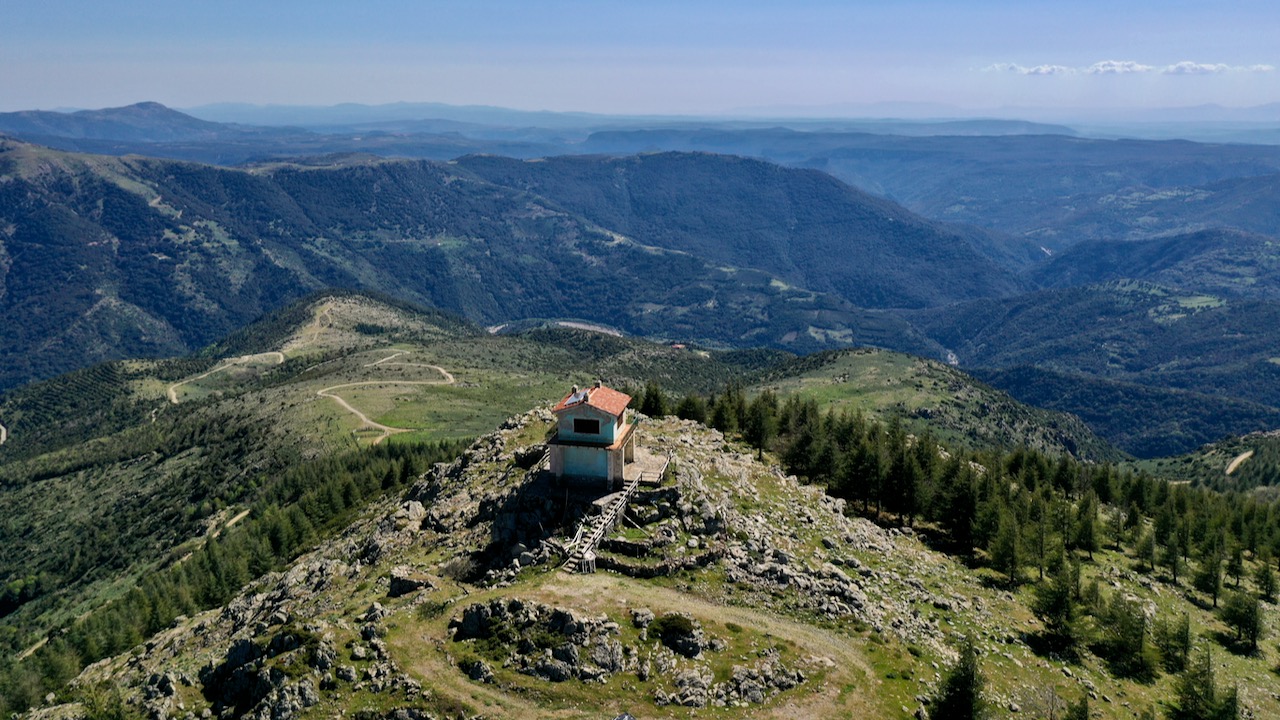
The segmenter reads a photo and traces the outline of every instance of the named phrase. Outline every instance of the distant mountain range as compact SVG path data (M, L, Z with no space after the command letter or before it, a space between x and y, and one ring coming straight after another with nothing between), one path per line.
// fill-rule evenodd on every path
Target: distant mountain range
M247 127L201 120L152 101L123 107L98 110L84 110L68 113L48 111L29 111L0 113L0 130L17 136L56 138L127 141L158 143L177 141L211 140L233 135L257 134L281 131Z
M630 154L678 150L740 155L824 171L862 190L889 198L928 218L982 226L1058 251L1084 239L1129 239L1227 226L1269 234L1276 230L1274 176L1280 176L1280 147L1167 141L1084 139L1069 127L1008 120L801 120L763 121L536 113L490 108L405 103L388 106L343 105L332 108L212 108L210 118L248 120L255 125L203 121L151 102L122 108L70 113L32 112L0 114L0 132L58 149L116 155L137 154L228 165L340 153L447 160L478 152L525 159L570 154Z
M989 381L1049 406L1081 413L1129 452L1180 451L1230 432L1267 429L1280 400L1276 260L1280 148L1172 142L1094 140L1063 135L939 136L878 135L815 122L802 129L727 123L710 127L677 118L658 128L483 125L485 107L454 118L412 119L431 108L403 106L388 120L377 109L350 107L348 120L370 126L341 132L214 123L149 103L106 111L0 114L3 131L63 147L204 159L216 164L256 161L235 169L206 164L59 152L16 140L3 141L0 164L0 310L23 320L0 328L0 388L114 358L179 354L199 347L296 297L321 288L361 288L448 310L487 325L529 326L563 319L604 324L635 335L721 347L769 346L799 352L870 344L986 369ZM1129 397L1169 412L1100 414L1081 398ZM1057 399L1029 391L1026 368L1054 375ZM1239 404L1228 422L1197 394ZM380 159L379 153L437 157L449 163ZM370 129L379 123L435 133Z

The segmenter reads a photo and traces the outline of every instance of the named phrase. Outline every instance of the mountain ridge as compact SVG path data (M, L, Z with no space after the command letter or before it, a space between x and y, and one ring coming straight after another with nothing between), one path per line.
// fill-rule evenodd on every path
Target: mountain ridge
M31 322L0 329L7 360L0 386L114 357L175 354L202 346L262 313L319 288L364 288L458 313L488 325L524 318L575 317L619 326L633 334L732 346L772 345L798 351L866 341L933 355L937 348L892 315L861 309L849 300L781 277L782 266L754 270L751 254L708 260L696 254L698 246L659 247L660 237L628 236L524 190L491 183L456 165L344 155L317 164L267 163L243 170L144 158L115 158L68 154L7 140L0 149L0 172L13 179L0 187L0 210L7 229L0 239L0 300L6 312L30 316ZM976 275L968 268L937 262L938 277L905 293L897 289L901 266L882 277L847 261L836 270L866 282L834 284L883 303L1011 289L1017 283L1007 271ZM888 217L890 239L894 223L910 226L913 240L990 268L961 238L824 178L817 183L829 191L828 219L861 223L865 214ZM815 183L815 174L747 161L687 155L681 163L773 173L780 197L794 184ZM792 246L774 231L753 247L794 253L810 264L835 237L827 230ZM710 197L683 216L703 226L735 207ZM878 237L867 236L860 257L867 258ZM62 344L47 346L48 338L62 336Z

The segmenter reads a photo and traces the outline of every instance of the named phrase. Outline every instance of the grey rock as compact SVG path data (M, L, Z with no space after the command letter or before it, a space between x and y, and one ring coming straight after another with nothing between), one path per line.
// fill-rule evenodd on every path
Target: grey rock
M646 628L657 618L651 609L645 608L632 609L632 617L633 625L637 628Z
M573 667L581 664L578 646L571 643L566 643L556 647L552 651L552 657Z
M377 622L386 617L389 613L380 603L374 602L366 612L360 617L364 622L369 623Z
M568 664L562 661L554 659L544 658L534 668L534 675L543 679L553 682L565 682L573 677L573 670Z
M467 675L472 680L489 684L493 683L495 679L492 669L489 665L482 660L477 660L462 668Z
M616 640L599 637L591 647L589 656L592 663L609 673L614 673L622 671L625 665L625 658L621 643Z
M402 596L425 589L431 590L433 586L429 579L406 566L397 566L390 571L390 585L388 596L394 598Z

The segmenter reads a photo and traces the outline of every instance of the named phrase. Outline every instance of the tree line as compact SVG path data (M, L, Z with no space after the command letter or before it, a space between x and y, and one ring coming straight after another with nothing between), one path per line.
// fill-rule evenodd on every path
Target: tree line
M1172 586L1189 588L1204 607L1214 609L1231 632L1218 635L1219 644L1236 653L1254 654L1263 635L1262 604L1276 602L1280 549L1280 502L1249 493L1225 492L1173 483L1106 464L1086 464L1068 456L1052 456L1030 449L972 451L945 447L927 433L909 434L896 417L880 422L857 412L823 411L814 399L795 396L780 398L769 390L750 397L733 385L713 395L690 394L673 401L654 382L634 391L640 412L651 417L670 414L708 424L778 458L787 471L847 501L846 509L880 523L916 527L933 545L971 564L987 567L1006 588L1034 583L1032 608L1044 627L1031 641L1036 651L1071 660L1087 648L1104 660L1114 675L1150 683L1162 673L1178 673L1186 694L1174 700L1172 718L1235 717L1235 690L1216 690L1199 655L1197 636L1187 615L1167 616L1119 591L1109 593L1097 580L1082 582L1081 571L1103 549L1122 553L1135 571Z

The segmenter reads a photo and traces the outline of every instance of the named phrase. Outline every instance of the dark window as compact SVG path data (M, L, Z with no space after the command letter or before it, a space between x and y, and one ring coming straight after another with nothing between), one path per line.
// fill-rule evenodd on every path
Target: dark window
M600 434L600 421L595 419L590 419L574 418L574 430L575 434Z

